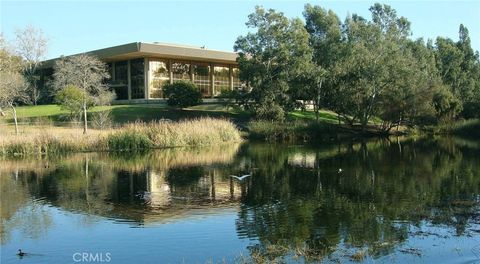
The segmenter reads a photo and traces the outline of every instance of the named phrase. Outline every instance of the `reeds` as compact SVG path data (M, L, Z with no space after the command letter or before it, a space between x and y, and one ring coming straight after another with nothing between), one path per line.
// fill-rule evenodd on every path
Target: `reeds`
M229 142L237 142L241 140L240 134L234 124L227 120L207 118L174 122L156 122L150 123L138 122L114 129L106 130L90 130L88 134L83 135L81 129L49 126L40 127L34 126L23 127L20 135L8 134L3 128L0 134L0 156L17 156L51 154L60 154L70 152L109 151L124 151L183 146L200 146L218 144Z

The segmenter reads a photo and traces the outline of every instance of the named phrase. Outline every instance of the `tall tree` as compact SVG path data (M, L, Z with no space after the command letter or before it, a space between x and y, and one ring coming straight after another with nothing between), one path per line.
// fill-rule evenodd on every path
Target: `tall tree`
M47 40L42 30L28 25L25 29L20 29L15 32L16 36L16 45L17 53L24 61L24 68L23 72L28 84L29 95L31 101L35 106L40 97L40 93L38 89L38 82L39 78L38 69L47 52Z
M84 134L86 134L88 128L87 123L87 105L91 98L92 97L98 97L107 91L107 87L105 80L109 78L109 76L106 64L101 61L97 58L86 54L79 55L63 58L57 61L54 67L53 82L54 89L57 91L61 90L69 86L74 86L80 88L83 92L83 100L82 105L84 124Z
M267 10L257 6L254 13L250 14L246 25L250 28L255 29L255 32L237 38L234 49L239 52L238 62L241 73L241 78L251 88L250 97L254 104L253 108L258 117L269 119L283 119L284 111L290 111L294 105L292 86L296 79L300 76L305 65L311 62L312 52L308 42L308 33L305 29L302 21L297 18L289 19L282 13L271 9Z
M450 87L451 91L454 95L461 103L464 108L462 115L465 117L472 117L479 114L475 112L480 111L480 64L478 51L474 52L472 48L468 30L462 23L459 28L459 40L456 42L448 38L437 38L435 50L436 52L437 65L444 83Z
M316 69L309 70L307 66L305 72L309 77L303 82L306 84L307 98L313 102L317 121L320 107L332 107L331 102L335 100L334 91L336 85L332 77L332 70L338 60L343 46L342 37L342 24L338 17L333 11L324 9L319 6L314 6L307 4L303 13L306 23L306 29L309 34L309 41L310 45L313 49L313 61Z
M22 72L23 67L21 58L13 53L1 34L0 36L0 113L3 114L3 110L8 108L12 110L12 114L14 119L15 129L16 134L19 134L18 126L16 108L17 103L28 101L27 88Z

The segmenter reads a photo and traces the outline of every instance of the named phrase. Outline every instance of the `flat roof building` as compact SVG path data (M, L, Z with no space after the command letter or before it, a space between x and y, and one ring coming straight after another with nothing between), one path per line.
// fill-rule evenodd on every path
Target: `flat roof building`
M111 77L108 84L116 93L118 101L124 100L141 102L147 100L163 99L163 85L169 83L182 80L192 82L198 87L205 98L212 98L220 95L222 91L237 89L241 87L236 59L237 53L212 50L201 47L160 43L133 42L127 44L86 52L97 57L107 63ZM57 58L43 62L42 68L52 73L52 68L56 60L61 58Z

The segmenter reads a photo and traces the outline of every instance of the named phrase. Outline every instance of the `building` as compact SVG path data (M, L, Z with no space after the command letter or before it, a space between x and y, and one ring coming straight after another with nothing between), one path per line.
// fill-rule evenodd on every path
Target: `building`
M236 89L241 87L236 59L238 54L232 52L228 52L205 49L204 47L198 47L158 43L133 42L132 43L91 51L86 53L97 57L108 64L111 77L109 84L112 90L116 92L118 102L138 102L159 101L163 100L163 85L182 80L193 82L200 90L204 98L214 98L220 95L222 91ZM43 62L44 74L42 80L46 81L45 77L53 73L52 67L58 58Z

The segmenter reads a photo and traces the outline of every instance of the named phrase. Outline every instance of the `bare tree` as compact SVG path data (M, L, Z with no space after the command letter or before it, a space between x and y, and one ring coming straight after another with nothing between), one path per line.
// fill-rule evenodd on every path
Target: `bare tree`
M42 30L34 27L35 26L28 26L24 29L17 29L15 33L16 35L16 50L18 55L21 56L24 61L24 75L28 84L29 95L34 105L36 105L40 95L37 85L38 79L38 69L47 51L47 41Z
M0 35L0 112L4 116L3 110L8 108L12 110L15 126L15 131L17 135L19 133L18 128L17 116L15 107L18 102L27 102L29 98L27 94L27 86L24 78L22 74L22 59L14 54L8 46L2 35Z
M79 55L63 58L57 61L54 67L53 82L53 86L56 91L63 89L69 85L72 85L78 87L83 90L83 104L84 134L87 134L87 102L92 97L98 97L107 91L107 87L105 81L109 76L106 64L101 61L97 58L86 54Z

